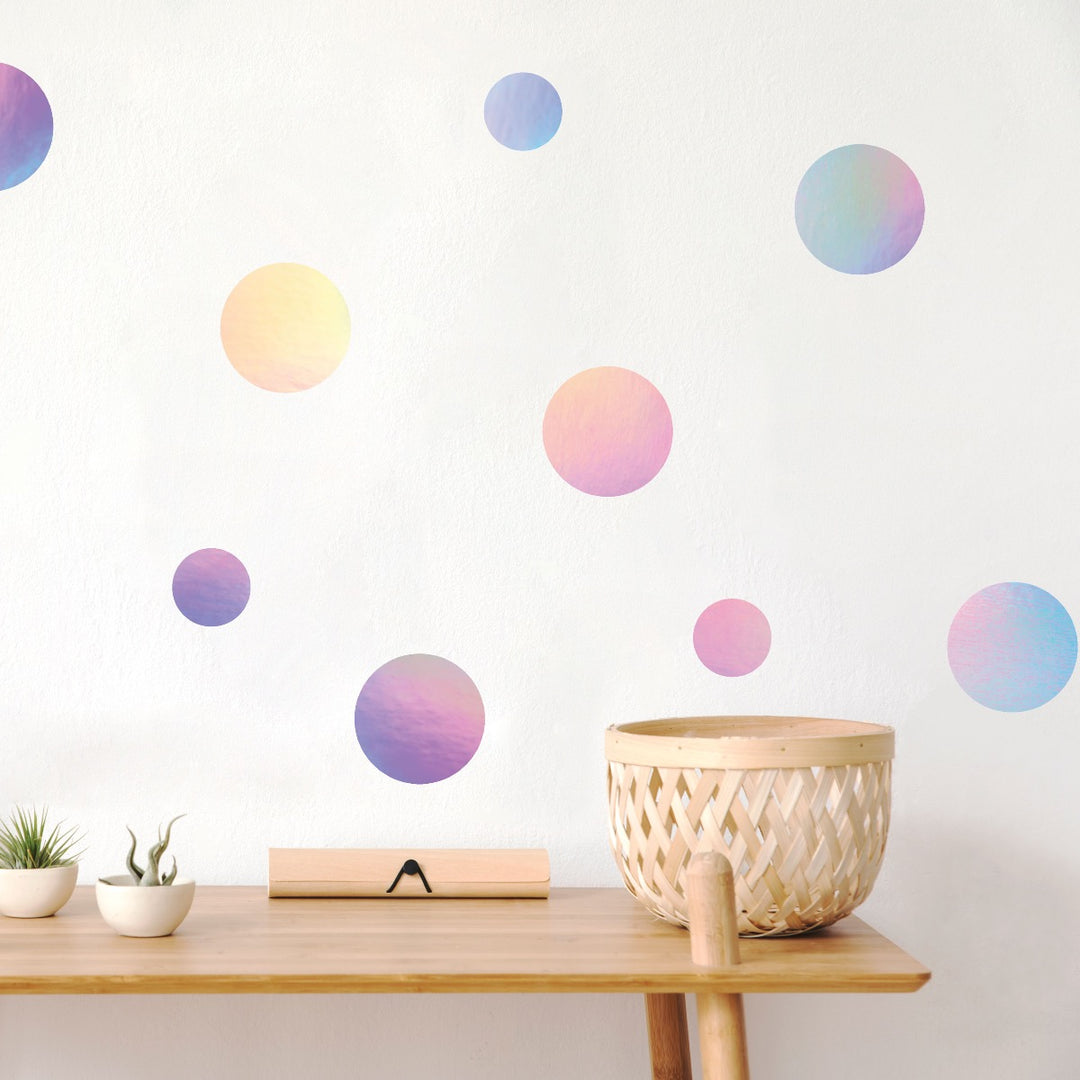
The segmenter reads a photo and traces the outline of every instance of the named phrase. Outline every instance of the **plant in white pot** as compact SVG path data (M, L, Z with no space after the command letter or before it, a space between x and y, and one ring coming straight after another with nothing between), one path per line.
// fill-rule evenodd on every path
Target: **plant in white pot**
M183 921L191 907L195 886L195 880L177 877L175 857L169 874L161 875L160 861L169 843L173 825L183 814L168 822L163 835L159 826L158 841L149 847L145 870L135 862L137 842L134 832L128 828L132 841L127 858L128 873L100 878L96 885L96 897L99 909L106 922L121 935L139 937L169 936Z
M75 849L85 839L75 827L62 829L63 821L48 829L48 810L37 811L16 807L8 818L0 822L0 915L30 919L54 915L72 896L78 878L78 859L82 852Z

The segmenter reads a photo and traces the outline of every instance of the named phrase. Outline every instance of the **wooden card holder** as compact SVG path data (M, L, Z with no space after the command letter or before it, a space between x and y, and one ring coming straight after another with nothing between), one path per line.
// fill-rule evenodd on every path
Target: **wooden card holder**
M269 850L269 897L368 897L425 899L487 897L548 898L550 886L549 854L543 849L339 849L273 848Z

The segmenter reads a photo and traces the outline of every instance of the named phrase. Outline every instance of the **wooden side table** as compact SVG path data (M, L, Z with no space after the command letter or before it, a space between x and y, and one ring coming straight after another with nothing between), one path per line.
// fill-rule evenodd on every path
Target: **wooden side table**
M549 899L467 900L267 899L265 889L254 887L198 887L190 915L174 936L155 939L123 938L110 931L97 912L92 888L84 886L56 917L36 920L0 919L0 994L136 993L368 993L453 992L638 993L645 995L654 1078L690 1080L685 993L729 996L762 992L914 991L930 978L924 967L855 917L815 935L779 940L741 942L741 964L707 969L693 963L687 932L654 919L622 889L555 889ZM713 1041L724 1036L703 1031L703 1059L708 1063Z

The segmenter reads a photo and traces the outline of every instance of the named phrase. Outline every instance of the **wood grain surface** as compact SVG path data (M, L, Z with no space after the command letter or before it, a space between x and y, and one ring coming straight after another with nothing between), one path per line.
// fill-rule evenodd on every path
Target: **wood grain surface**
M268 899L265 887L198 887L190 915L173 936L151 940L116 936L98 914L91 887L82 886L58 916L31 920L0 918L0 993L591 992L693 993L915 991L930 978L927 969L854 916L823 931L802 937L741 941L741 964L712 972L693 966L687 932L656 919L622 889L554 889L548 899L448 899L436 904L358 899Z

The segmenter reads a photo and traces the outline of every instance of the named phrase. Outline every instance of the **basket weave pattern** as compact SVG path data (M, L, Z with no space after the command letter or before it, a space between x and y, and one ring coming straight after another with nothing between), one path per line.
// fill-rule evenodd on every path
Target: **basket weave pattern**
M608 771L610 843L627 886L653 913L669 921L688 925L684 876L690 857L699 849L724 853L734 869L740 935L773 936L806 932L829 924L849 914L870 893L882 861L889 822L891 761L784 768L728 768L659 767L610 761Z

